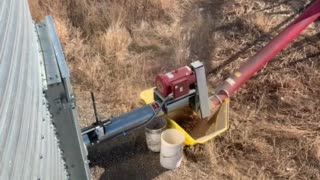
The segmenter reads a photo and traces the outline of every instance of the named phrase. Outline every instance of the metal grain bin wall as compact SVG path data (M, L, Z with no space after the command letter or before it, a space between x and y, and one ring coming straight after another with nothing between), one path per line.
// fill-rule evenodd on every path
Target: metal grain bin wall
M61 150L61 142L58 136L56 125L53 124L52 115L48 110L48 104L50 100L45 98L44 92L48 89L46 78L46 72L44 58L36 26L33 22L30 14L27 0L0 0L0 179L77 179L70 175L64 154ZM79 179L89 179L87 164L82 166L85 170L84 175ZM84 161L80 155L79 161ZM83 155L83 146L81 152Z

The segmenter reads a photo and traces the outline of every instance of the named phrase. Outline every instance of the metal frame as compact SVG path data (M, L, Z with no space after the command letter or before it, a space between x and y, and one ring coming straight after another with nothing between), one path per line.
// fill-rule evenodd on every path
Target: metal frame
M204 65L200 61L196 61L191 63L191 67L192 67L196 75L196 79L197 87L196 85L197 90L197 94L196 98L198 98L199 99L195 101L199 103L201 115L202 118L206 118L210 116L211 114L209 102L208 91L207 82L206 78Z
M79 123L79 120L75 103L75 99L69 77L70 77L69 73L62 50L54 25L52 17L47 16L45 22L36 25L44 58L44 62L48 84L45 93L49 106L49 110L52 115L53 124L56 128L56 133L60 143L60 147L63 153L63 157L65 161L65 167L69 175L70 179L82 180L83 179L90 179L90 174L87 157L87 151L82 139Z

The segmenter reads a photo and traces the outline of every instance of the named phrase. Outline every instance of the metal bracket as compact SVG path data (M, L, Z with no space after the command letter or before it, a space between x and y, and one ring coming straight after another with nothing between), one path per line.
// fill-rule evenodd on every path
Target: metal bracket
M101 140L105 133L104 131L104 127L100 126L98 126L95 128L95 132L99 140Z
M68 102L66 99L65 99L61 101L65 103L63 103L63 108L66 109L75 109L76 107L76 101L74 95L71 95L71 100L70 98Z
M192 63L191 62L191 66L194 71L196 75L197 87L197 95L199 99L199 101L201 116L202 118L206 118L210 116L211 115L209 102L208 91L205 73L205 69L203 63L199 62L201 61L196 61Z
M52 115L52 120L56 128L57 136L60 143L60 147L63 152L62 154L64 158L66 169L70 176L70 179L74 179L85 180L90 179L90 174L87 157L87 152L83 144L84 144L81 134L78 120L79 118L77 112L75 99L69 77L69 73L58 37L54 25L52 17L46 17L45 23L41 23L36 25L44 60L45 70L48 83L47 89L45 91L49 106L49 110Z

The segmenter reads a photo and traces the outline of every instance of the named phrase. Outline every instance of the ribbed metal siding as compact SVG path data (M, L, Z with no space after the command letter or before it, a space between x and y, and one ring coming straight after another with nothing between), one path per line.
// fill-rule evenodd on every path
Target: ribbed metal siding
M38 42L33 22L29 10L28 4L26 0L0 0L0 179L67 179L67 173L65 169L58 143L55 133L55 129L52 124L49 113L46 106L46 101L43 94L43 84L41 76L41 69L40 62L42 57L39 52L40 48Z

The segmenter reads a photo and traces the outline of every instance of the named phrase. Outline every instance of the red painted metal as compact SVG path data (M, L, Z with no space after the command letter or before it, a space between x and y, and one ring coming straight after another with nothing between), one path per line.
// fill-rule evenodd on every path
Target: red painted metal
M190 89L194 87L195 87L195 75L191 68L187 66L178 69L165 74L161 74L156 77L156 86L160 93L163 97L167 97L169 94L173 93L173 96L175 99L183 96L188 94Z
M320 15L320 0L318 0L311 5L307 10L294 21L284 30L275 38L255 55L246 62L218 87L214 95L209 98L213 104L212 110L213 114L217 108L223 101L223 100L232 95L247 81L266 65L269 61L275 57L278 53L289 45L303 30L307 28L310 24L318 19Z

